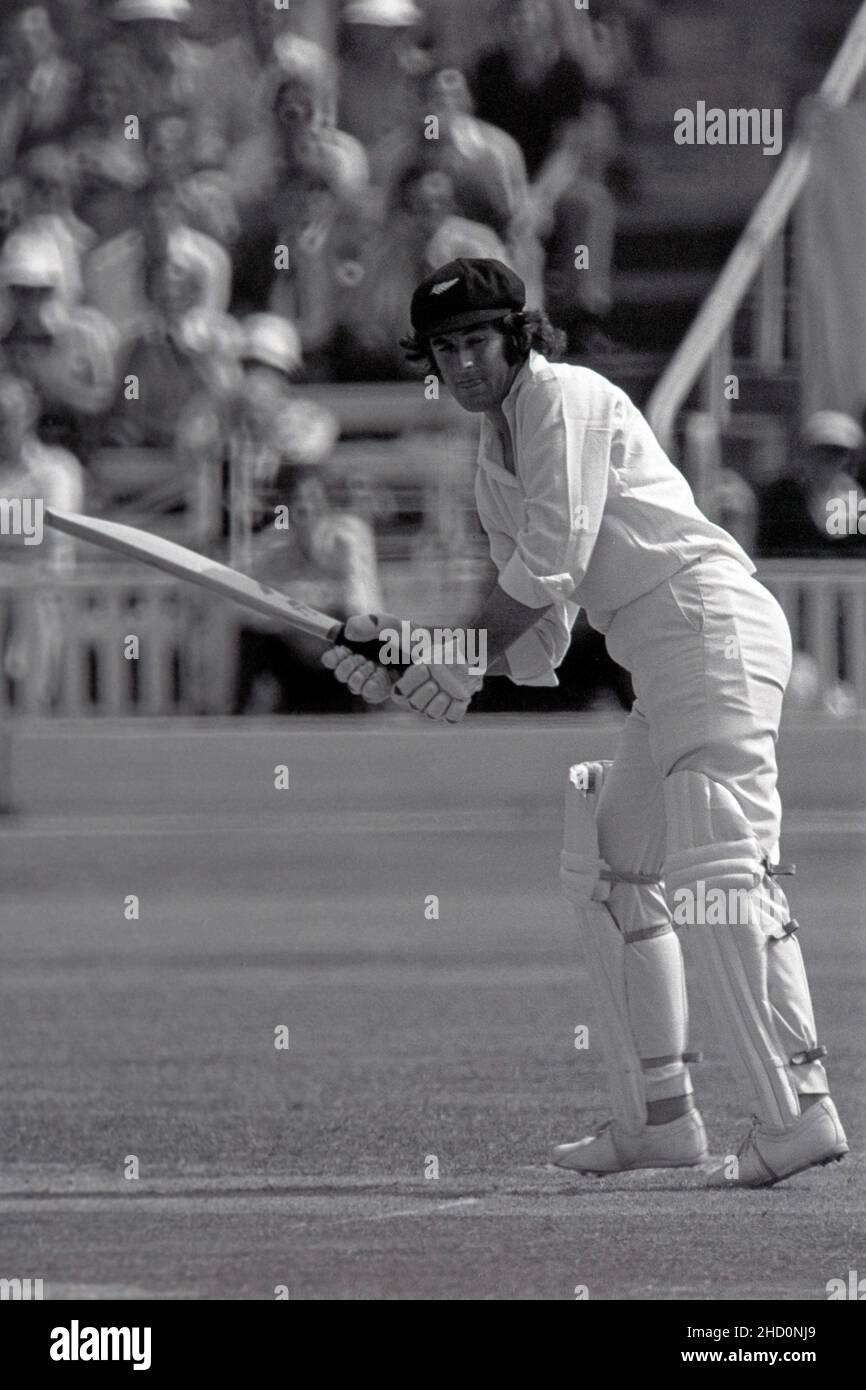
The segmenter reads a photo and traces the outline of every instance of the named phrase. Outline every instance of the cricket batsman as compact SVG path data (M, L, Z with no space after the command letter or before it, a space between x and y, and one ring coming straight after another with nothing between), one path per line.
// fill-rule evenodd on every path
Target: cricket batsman
M703 1121L695 1105L687 1055L688 1011L680 936L688 943L752 1124L735 1157L709 1173L710 1186L760 1187L844 1156L848 1144L828 1087L801 951L777 874L781 815L775 747L792 654L789 628L776 600L754 577L755 566L733 538L701 513L687 484L625 392L588 368L554 363L560 336L542 312L526 308L524 282L499 260L466 258L445 264L417 287L411 306L412 335L403 344L410 359L438 376L462 408L482 416L475 496L499 580L473 623L488 643L486 671L451 658L394 672L338 645L322 658L337 679L372 703L389 699L431 720L461 720L486 675L504 674L517 684L554 685L579 607L605 639L611 657L630 672L636 694L612 763L578 764L568 778L561 881L574 907L597 1005L614 1117L594 1135L555 1146L552 1160L563 1168L590 1173L701 1165L709 1157ZM350 640L374 640L398 618L359 614L346 625Z

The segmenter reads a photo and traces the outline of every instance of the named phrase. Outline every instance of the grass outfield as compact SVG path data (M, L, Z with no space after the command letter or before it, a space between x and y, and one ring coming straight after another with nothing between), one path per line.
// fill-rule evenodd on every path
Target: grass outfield
M837 1099L854 1152L845 1162L759 1193L703 1191L699 1174L654 1172L602 1179L577 1177L545 1166L549 1143L581 1134L605 1117L601 1061L593 1045L593 1008L567 909L558 896L558 791L549 806L497 815L464 809L454 830L442 805L352 820L345 813L273 820L247 812L155 815L13 819L1 833L3 971L0 975L0 1276L42 1277L49 1298L272 1299L283 1285L292 1298L573 1299L578 1285L593 1299L825 1299L827 1280L866 1270L864 1015L866 865L862 839L796 807L782 849L799 864L791 889ZM693 1044L709 1055L695 1077L715 1153L730 1152L742 1126L697 985L693 987ZM574 1051L574 1028L589 1023L590 1050ZM140 919L125 920L124 901L139 896ZM289 1028L289 1049L274 1048L275 1028ZM425 898L439 898L439 920L425 918ZM141 1176L124 1178L134 1156Z

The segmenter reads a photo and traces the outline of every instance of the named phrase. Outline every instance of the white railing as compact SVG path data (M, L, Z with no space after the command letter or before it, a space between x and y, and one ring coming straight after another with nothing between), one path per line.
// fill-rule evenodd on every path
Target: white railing
M733 329L736 316L754 284L756 290L750 331L752 360L765 371L780 369L796 336L789 322L790 296L786 287L787 257L786 227L810 171L811 141L808 130L800 131L790 143L775 175L755 209L718 280L651 394L645 413L664 448L672 449L677 418L695 386L699 384L698 410L711 416L720 428L730 416L731 402L725 391L725 380L733 371ZM817 99L826 107L837 108L848 103L866 69L866 4L862 5L851 24L845 39L820 88Z
M757 577L774 593L785 613L792 631L794 649L812 658L823 690L843 683L853 696L859 711L866 711L866 560L766 560L759 562Z
M0 660L0 715L117 716L223 713L228 709L233 672L233 606L218 602L199 589L140 570L132 574L105 564L82 568L61 580L33 579L14 566L0 567L0 633L4 634Z
M237 657L236 638L242 612L190 585L142 572L124 572L107 565L90 567L56 585L40 589L60 605L61 632L49 689L36 687L26 675L11 690L7 679L0 680L0 717L8 729L10 716L154 716L221 714L230 712ZM758 577L776 594L791 624L795 648L812 658L823 688L843 683L855 697L857 710L866 711L866 561L822 560L771 560L759 562ZM421 606L426 621L453 620L455 613L474 605L482 561L468 557L456 564L454 558L391 570L386 577L386 599L412 617ZM8 635L7 622L12 606L26 604L38 591L8 568L0 573L0 633ZM138 660L127 659L128 637L138 637Z

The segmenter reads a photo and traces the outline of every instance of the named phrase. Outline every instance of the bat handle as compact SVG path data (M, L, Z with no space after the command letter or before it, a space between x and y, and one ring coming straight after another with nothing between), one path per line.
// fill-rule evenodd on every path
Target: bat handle
M381 665L380 654L383 643L379 638L363 641L346 638L345 625L341 625L340 629L332 640L334 645L345 646L355 653L361 655L378 666ZM397 679L406 667L399 664L390 664L384 668Z

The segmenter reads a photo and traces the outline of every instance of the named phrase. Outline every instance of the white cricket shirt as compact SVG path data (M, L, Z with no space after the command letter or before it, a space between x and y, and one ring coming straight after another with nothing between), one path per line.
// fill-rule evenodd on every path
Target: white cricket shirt
M516 474L507 470L498 433L486 416L482 420L475 491L477 507L503 591L525 606L551 609L509 649L506 658L511 678L518 684L556 686L555 670L565 656L578 609L583 608L592 627L605 633L617 610L656 587L686 565L710 554L732 556L751 574L756 567L733 538L699 511L688 483L662 449L641 412L621 389L588 368L548 362L540 353L531 352L502 405L512 438Z

